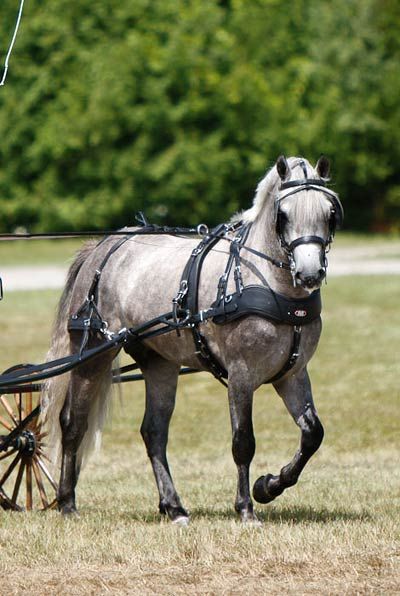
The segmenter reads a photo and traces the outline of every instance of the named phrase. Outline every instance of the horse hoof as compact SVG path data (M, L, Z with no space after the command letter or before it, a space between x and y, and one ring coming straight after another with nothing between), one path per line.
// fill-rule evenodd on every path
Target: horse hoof
M255 514L250 515L246 514L242 515L241 516L241 523L249 527L253 527L257 528L262 527L262 523L257 517Z
M263 526L263 525L262 521L257 518L252 519L254 520L249 520L246 525L250 526L254 528L260 528L260 530Z
M173 524L180 527L186 527L188 526L190 521L189 518L190 517L183 516L179 516L172 520L172 524Z
M274 500L278 495L272 495L268 490L268 483L274 477L270 474L265 475L267 476L262 476L257 479L253 486L253 496L256 501L263 504L266 504Z
M80 513L78 511L75 507L71 507L67 506L62 508L61 507L60 511L63 517L71 519L78 518L80 517Z

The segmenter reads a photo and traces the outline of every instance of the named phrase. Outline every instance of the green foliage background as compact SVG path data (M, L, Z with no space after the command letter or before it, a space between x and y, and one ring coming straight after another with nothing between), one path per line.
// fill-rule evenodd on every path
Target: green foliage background
M348 229L400 229L400 76L400 5L397 0L293 0L289 3L278 0L98 0L31 0L27 1L6 84L0 91L0 229L10 231L20 225L39 231L112 227L132 223L136 211L142 208L150 219L163 223L214 223L226 219L233 211L249 205L257 182L280 154L303 155L314 162L323 152L333 160L333 185L344 201ZM0 51L5 57L17 14L19 0L3 0L0 9Z

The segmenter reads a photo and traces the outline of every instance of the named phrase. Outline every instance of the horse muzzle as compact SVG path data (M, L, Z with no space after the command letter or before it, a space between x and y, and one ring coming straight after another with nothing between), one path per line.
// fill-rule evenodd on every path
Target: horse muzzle
M313 291L319 288L326 276L326 272L324 268L320 268L316 274L304 274L301 272L296 272L295 277L296 285L299 285L308 291Z
M326 276L326 260L324 247L319 244L310 244L300 244L293 250L293 269L292 274L295 285L303 287L306 290L311 292L320 287Z

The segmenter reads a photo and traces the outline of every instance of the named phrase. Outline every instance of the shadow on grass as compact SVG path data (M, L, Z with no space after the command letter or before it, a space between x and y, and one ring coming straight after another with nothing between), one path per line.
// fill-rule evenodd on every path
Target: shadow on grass
M357 521L369 521L372 517L368 512L364 511L358 512L337 508L331 509L323 508L315 509L311 507L302 506L286 507L279 506L275 508L271 507L263 511L256 510L257 516L259 520L265 523L273 523L277 524L284 523L293 523L297 524L308 523L323 523ZM213 510L209 508L197 508L192 510L191 515L193 520L199 519L218 520L238 520L237 514L232 509L220 510Z
M263 511L257 510L257 516L260 521L266 524L283 524L287 523L294 524L320 524L336 522L369 521L373 518L370 513L366 511L357 512L338 508L331 509L323 508L315 509L311 507L303 506L284 507L280 506L271 507ZM137 522L143 524L159 524L170 523L167 516L161 515L157 510L136 512L129 509L112 508L107 511L106 516L112 515L113 520L120 522ZM190 509L190 518L193 524L197 521L239 521L239 517L232 508L223 509L204 507ZM86 506L79 511L83 516L96 517L104 515L105 511L100 508ZM74 516L66 518L79 522L80 516Z

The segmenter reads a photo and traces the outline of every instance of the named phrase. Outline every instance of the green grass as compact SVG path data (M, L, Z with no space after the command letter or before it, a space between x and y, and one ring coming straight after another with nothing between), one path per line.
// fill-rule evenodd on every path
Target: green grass
M64 264L69 263L72 258L85 241L83 237L82 239L39 240L32 239L28 240L0 241L0 267L5 265L10 266L22 265L55 264Z
M377 245L396 244L400 243L400 234L396 233L359 233L344 231L340 231L335 238L335 246L357 247L371 244Z
M169 458L175 482L183 501L192 514L192 525L184 531L160 519L154 480L139 433L144 403L143 383L124 385L121 399L115 395L113 416L105 431L101 454L94 458L82 474L78 488L79 519L64 520L55 512L19 514L0 513L0 592L16 593L119 594L246 594L398 594L400 590L400 509L399 428L400 406L399 376L400 316L399 312L400 276L339 278L331 279L324 291L324 330L318 351L310 365L314 396L326 432L324 444L305 470L298 484L268 506L256 506L263 528L245 527L237 522L233 509L236 475L230 452L230 426L225 392L210 375L202 374L180 379L176 411L171 424ZM46 350L57 292L13 293L13 299L0 305L3 334L2 369L18 361L40 361ZM254 415L257 449L252 468L252 481L262 474L278 471L293 455L298 443L298 431L271 387L262 387L256 394Z
M72 258L85 241L85 237L80 239L28 240L0 241L0 266L9 265L57 264L64 264L69 263ZM400 257L400 236L387 234L358 234L347 232L342 232L335 238L335 246L346 248L356 248L367 245L371 245L377 248L384 247L386 252L393 251L394 256Z

